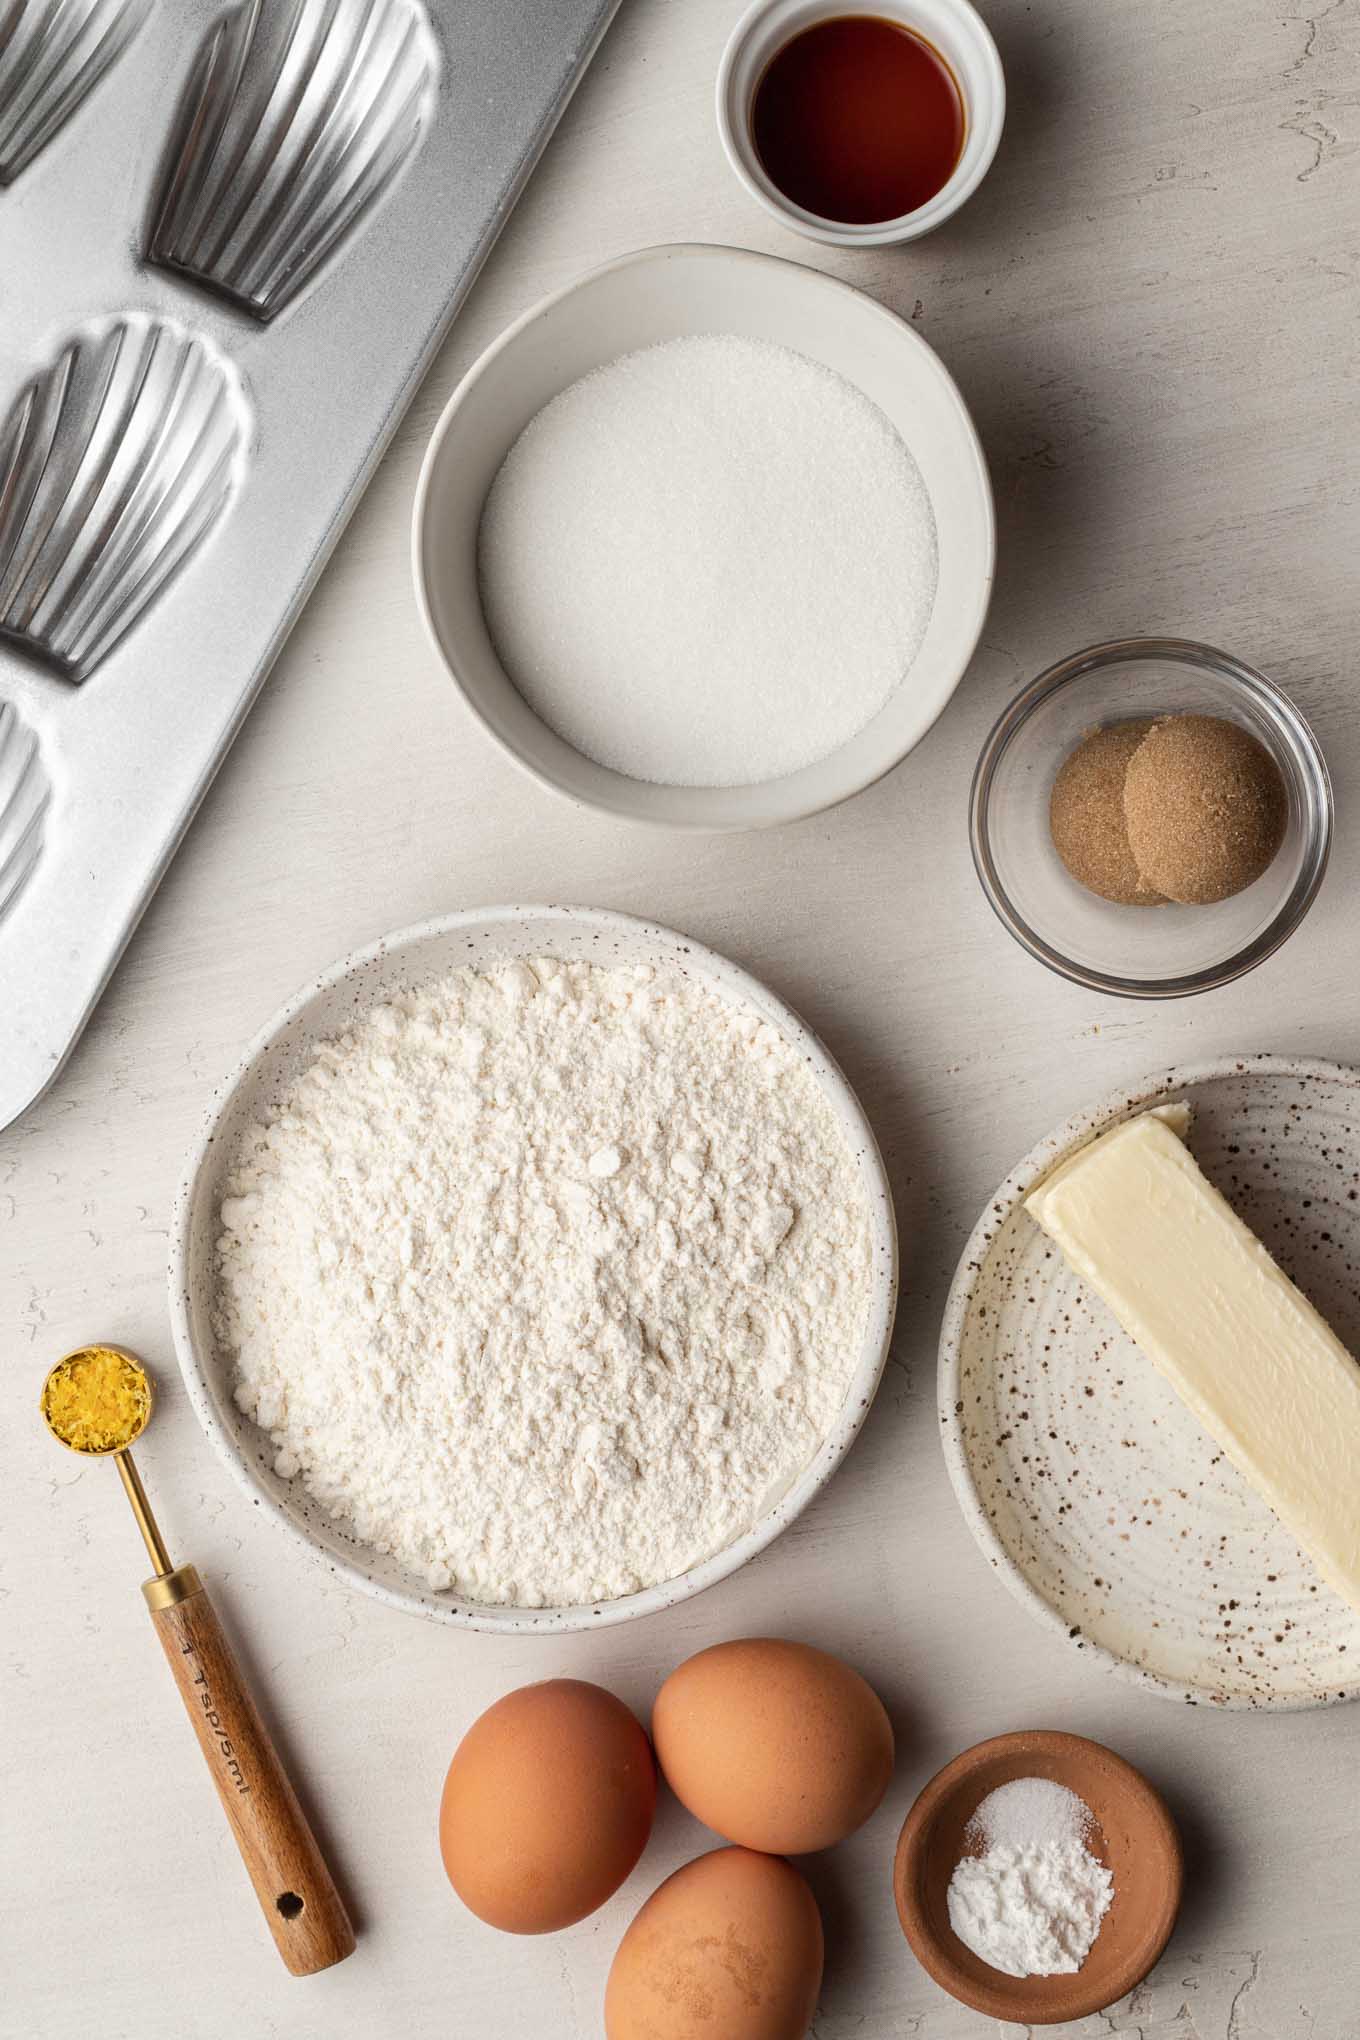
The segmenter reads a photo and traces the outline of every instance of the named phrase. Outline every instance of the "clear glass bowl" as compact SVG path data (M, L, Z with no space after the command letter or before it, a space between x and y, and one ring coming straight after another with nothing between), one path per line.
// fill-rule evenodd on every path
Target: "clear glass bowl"
M1022 946L1052 970L1091 989L1133 998L1175 998L1226 984L1264 960L1295 930L1313 901L1325 871L1332 832L1332 794L1325 760L1310 728L1294 704L1266 678L1227 654L1189 640L1129 639L1093 646L1048 669L1019 694L991 730L972 780L970 831L975 867L991 906ZM1111 722L1188 712L1224 717L1248 729L1274 757L1288 793L1288 820L1283 844L1267 871L1240 894L1211 906L1126 906L1105 901L1073 880L1056 853L1049 833L1049 797L1058 766L1084 734Z

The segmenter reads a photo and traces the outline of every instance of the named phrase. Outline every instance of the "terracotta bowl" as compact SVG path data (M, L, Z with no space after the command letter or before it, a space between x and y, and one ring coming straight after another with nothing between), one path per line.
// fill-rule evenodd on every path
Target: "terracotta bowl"
M1052 1730L1012 1732L976 1745L955 1758L921 1791L903 1826L894 1863L894 1894L903 1931L922 1965L937 1983L961 2002L994 2019L1035 2026L1077 2020L1105 2010L1135 1988L1157 1963L1169 1939L1180 1902L1183 1872L1180 1840L1162 1797L1131 1765L1094 1741ZM1077 1974L1017 1979L995 1969L964 1946L948 1923L947 1890L956 1862L967 1852L964 1831L983 1800L998 1787L1024 1777L1042 1777L1068 1787L1088 1805L1097 1826L1089 1847L1114 1875L1113 1899L1085 1963Z

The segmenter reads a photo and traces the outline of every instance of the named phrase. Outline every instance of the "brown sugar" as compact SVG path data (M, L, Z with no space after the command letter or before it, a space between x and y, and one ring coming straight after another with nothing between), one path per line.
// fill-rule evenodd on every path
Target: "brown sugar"
M1089 890L1117 904L1162 904L1162 897L1142 877L1130 846L1124 811L1124 791L1129 762L1154 725L1149 720L1132 720L1092 730L1063 761L1055 778L1050 799L1050 829L1055 848L1071 875Z
M1188 904L1212 904L1244 890L1268 868L1283 841L1287 818L1287 796L1279 770L1260 742L1238 724L1219 718L1188 714L1159 720L1128 757L1122 802L1129 846L1142 879L1170 900Z
M1051 792L1049 820L1053 843L1068 872L1087 889L1119 905L1212 904L1247 888L1266 870L1280 847L1287 823L1288 803L1284 782L1270 754L1247 730L1226 719L1189 714L1132 720L1092 730L1061 763Z

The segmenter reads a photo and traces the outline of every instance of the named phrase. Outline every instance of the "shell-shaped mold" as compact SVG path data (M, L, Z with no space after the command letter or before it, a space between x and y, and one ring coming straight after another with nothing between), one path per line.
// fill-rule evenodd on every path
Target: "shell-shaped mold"
M288 303L394 182L418 144L434 110L438 68L437 46L420 0L244 0L211 28L197 59L162 175L148 253L154 263L191 276L266 321Z
M50 788L36 735L24 723L11 703L0 699L0 919L13 904L36 865L42 848L44 819L50 799Z
M241 480L249 414L235 372L211 347L173 323L131 315L82 332L21 393L0 430L0 634L49 661L70 678L82 679L124 634L203 539Z
M147 15L150 0L0 0L0 186L11 182L51 139L129 42Z

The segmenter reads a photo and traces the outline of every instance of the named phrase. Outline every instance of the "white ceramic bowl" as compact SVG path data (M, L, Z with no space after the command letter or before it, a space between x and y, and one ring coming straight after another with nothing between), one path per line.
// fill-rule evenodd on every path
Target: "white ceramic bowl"
M729 163L752 196L785 226L813 240L844 247L870 247L907 242L930 232L959 210L980 184L994 159L1004 126L1006 98L1004 72L993 38L970 0L877 0L873 6L835 5L826 0L756 0L734 29L719 67L716 98L718 130ZM833 221L804 209L785 196L766 174L751 137L751 107L758 83L774 55L800 32L835 15L869 13L916 31L947 60L964 99L965 131L963 151L949 180L929 202L894 220L858 224Z
M1257 1054L1165 1069L1108 1097L1059 1126L1019 1163L987 1203L959 1263L942 1324L938 1380L939 1416L948 1471L969 1528L996 1575L1064 1646L1164 1697L1231 1708L1288 1709L1360 1698L1360 1614L1327 1589L1290 1535L1024 1210L1024 1199L1063 1156L1131 1114L1168 1100L1187 1099L1194 1111L1189 1143L1208 1172L1345 1340L1357 1337L1354 1267L1360 1252L1360 1203L1354 1202L1360 1071L1331 1063Z
M436 649L474 712L507 751L542 783L605 813L678 828L726 830L788 822L843 801L883 775L920 741L947 703L970 660L985 618L994 572L994 512L984 456L962 398L936 355L910 326L853 288L800 265L724 246L675 245L641 251L606 265L528 312L487 350L456 389L434 432L419 479L414 512L413 561L418 602ZM906 680L865 728L831 754L793 773L752 786L700 788L642 783L585 758L537 717L507 677L488 635L477 586L477 539L484 500L503 460L524 427L562 389L624 353L675 337L730 332L790 347L836 371L870 398L896 427L914 455L933 502L939 549L938 591L926 633Z
M890 1189L872 1130L849 1084L830 1056L790 1009L744 970L688 938L627 916L591 909L519 906L463 911L420 924L351 954L306 986L265 1026L214 1100L188 1162L172 1222L169 1273L170 1309L177 1355L190 1399L209 1438L251 1498L332 1571L385 1603L462 1628L546 1633L589 1628L658 1612L729 1575L770 1544L829 1480L860 1429L881 1379L893 1323L897 1284L897 1243ZM277 1476L268 1439L235 1405L230 1391L230 1363L216 1343L210 1321L214 1249L222 1180L242 1129L285 1090L311 1058L317 1043L343 1029L359 1008L454 968L534 953L609 961L638 961L699 975L731 1002L751 1006L797 1048L815 1075L858 1163L872 1231L873 1292L865 1335L838 1421L775 1508L727 1548L677 1578L626 1597L590 1606L524 1609L478 1604L435 1592L400 1565L352 1537L296 1482Z

